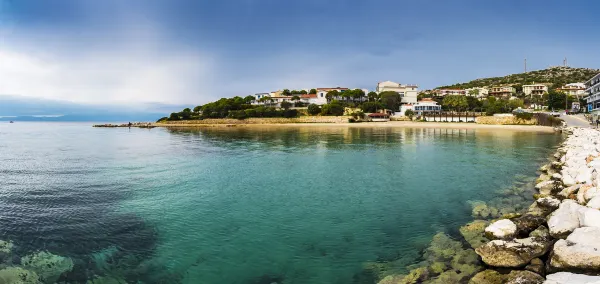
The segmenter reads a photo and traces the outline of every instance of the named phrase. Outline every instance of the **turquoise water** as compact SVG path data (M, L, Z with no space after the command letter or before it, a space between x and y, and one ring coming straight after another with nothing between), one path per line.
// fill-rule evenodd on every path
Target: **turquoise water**
M403 259L407 265L417 262L421 251L437 231L455 233L457 228L472 219L468 200L491 200L499 190L511 186L516 178L531 176L562 139L561 135L511 131L369 128L331 128L309 127L267 129L220 128L189 130L143 129L95 129L86 124L34 123L0 124L0 239L15 242L13 263L18 263L18 257L39 249L74 258L75 268L60 279L70 283L81 283L100 275L147 283L366 283L359 276L365 262Z

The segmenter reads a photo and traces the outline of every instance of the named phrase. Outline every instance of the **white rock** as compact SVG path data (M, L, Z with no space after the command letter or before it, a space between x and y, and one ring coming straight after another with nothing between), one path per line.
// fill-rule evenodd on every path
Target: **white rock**
M563 173L562 181L565 186L571 186L576 184L576 180L569 174L565 172L566 173Z
M564 189L557 195L567 198L572 194L577 192L581 186L580 184L575 184Z
M559 173L555 173L552 175L552 179L557 180L562 180L562 175Z
M580 227L580 224L578 210L585 207L580 205L576 202L572 200L564 200L560 205L558 209L551 214L548 219L548 224L550 235L556 238L564 238L575 229Z
M597 196L593 198L586 204L587 207L596 209L600 209L600 196Z
M551 197L544 197L536 200L536 201L539 205L543 207L555 209L559 207L561 203L558 199Z
M515 222L514 224L511 220L505 219L494 222L485 229L486 234L488 234L496 238L500 239L514 237L516 233L517 228Z
M600 276L590 276L582 274L576 274L568 272L557 272L559 273L550 274L546 276L546 280L543 284L600 284Z
M550 195L552 190L554 187L554 181L550 180L551 181L545 181L537 184L535 187L540 193L540 194L549 195Z
M558 270L574 269L591 270L596 270L600 269L600 228L596 227L585 227L583 228L579 228L569 235L566 240L558 240L554 246L553 253L550 262L550 266Z
M582 227L599 227L600 229L600 212L599 210L586 207L585 207L578 209L579 220L581 228Z
M577 196L577 200L580 204L584 205L590 200L595 197L600 195L600 191L597 187L583 186L579 189Z
M585 169L581 169L575 179L576 183L579 183L592 184L592 169L588 168L583 168Z

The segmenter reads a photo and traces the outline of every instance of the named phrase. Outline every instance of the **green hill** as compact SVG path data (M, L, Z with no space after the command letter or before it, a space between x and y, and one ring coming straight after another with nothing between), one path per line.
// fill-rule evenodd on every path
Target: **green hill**
M465 83L460 83L452 85L437 87L440 88L458 88L462 89L476 87L483 87L499 85L521 85L537 83L552 83L552 89L558 88L569 83L584 82L590 79L597 74L600 73L599 69L565 67L564 67L551 67L547 69L532 71L524 73L514 74L502 77L481 78Z

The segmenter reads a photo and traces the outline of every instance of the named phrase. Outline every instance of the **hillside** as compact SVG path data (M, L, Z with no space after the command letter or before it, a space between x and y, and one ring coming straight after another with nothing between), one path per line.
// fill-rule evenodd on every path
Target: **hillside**
M524 73L514 74L502 77L481 78L465 83L460 83L452 85L437 87L440 88L458 88L462 89L476 87L481 87L499 85L520 85L536 83L551 83L553 84L552 88L558 88L569 83L584 82L590 79L596 74L600 73L599 69L564 67L552 67L547 69L532 71Z

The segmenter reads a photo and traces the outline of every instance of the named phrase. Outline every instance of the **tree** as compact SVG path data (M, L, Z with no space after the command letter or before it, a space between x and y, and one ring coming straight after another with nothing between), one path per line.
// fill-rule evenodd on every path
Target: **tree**
M320 113L321 112L321 108L317 105L315 104L311 104L308 106L308 110L307 110L310 115L316 115Z
M181 118L181 119L185 120L189 120L191 118L192 112L190 108L186 108L179 114Z
M384 108L384 107L382 103L378 102L365 102L360 105L360 107L363 112L370 113L379 112L377 111Z
M510 109L510 111L512 111L519 108L523 108L524 106L524 101L520 99L512 99L508 101L508 106Z
M180 120L179 114L177 113L171 113L168 119L170 121L176 121Z
M321 109L321 114L325 115L329 115L340 116L344 114L344 107L337 101L332 101L331 103L323 105Z
M352 97L353 101L362 101L362 98L365 97L365 92L363 90L359 89L354 89L351 94L352 94Z
M409 117L409 118L411 121L414 115L415 114L413 110L409 109L408 108L405 112L405 116Z
M317 90L315 89L310 89L309 94L317 94Z
M386 91L379 94L380 100L384 107L388 109L395 110L399 109L399 107L401 100L399 93L392 91Z
M515 84L511 86L514 88L515 88L516 93L519 94L523 92L523 86L520 84Z
M337 90L333 90L326 93L326 98L328 103L332 101L333 99L338 97L339 96L339 92Z
M197 114L198 113L201 111L202 107L202 106L199 105L199 106L194 107L193 112Z
M284 101L280 103L281 107L281 108L286 109L286 110L290 108L292 105L291 103L287 101Z
M306 90L302 90L301 89L300 94L307 94L307 91Z
M480 90L478 89L471 89L473 90L469 90L469 95L472 96L476 97L479 96L480 92Z
M282 95L285 96L290 96L291 94L290 90L289 89L285 89L282 91Z
M551 109L564 109L566 105L566 97L565 93L560 92L553 90L551 90L548 94L548 108Z
M291 99L291 100L296 102L299 101L300 101L300 97L296 95L294 95Z
M244 101L246 104L250 104L255 101L255 97L251 95L249 95L245 97L244 100Z
M369 102L374 102L378 100L378 94L375 92L372 91L368 93L367 96Z
M466 96L462 95L449 95L445 96L442 102L442 106L445 107L450 110L455 110L459 111L467 109L469 105Z

